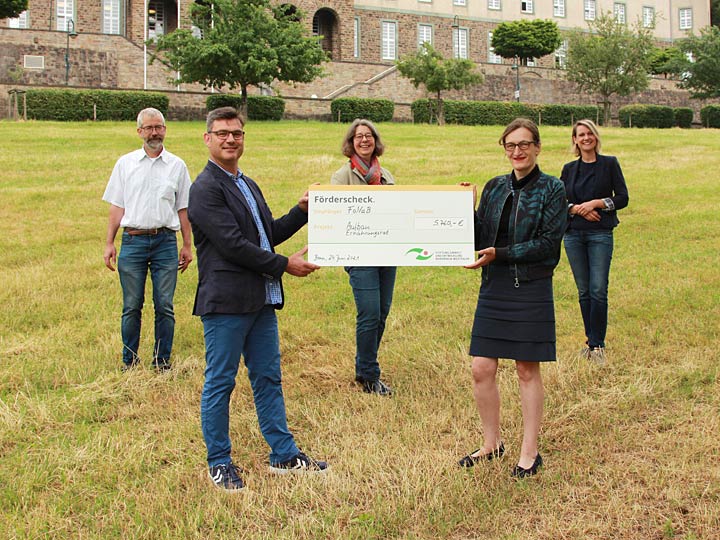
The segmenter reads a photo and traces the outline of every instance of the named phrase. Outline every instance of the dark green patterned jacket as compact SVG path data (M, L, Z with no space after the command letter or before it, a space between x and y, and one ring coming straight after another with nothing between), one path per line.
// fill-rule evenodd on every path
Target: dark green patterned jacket
M529 182L525 187L515 193L508 233L510 244L507 248L497 248L496 253L496 263L508 263L516 283L551 276L560 259L561 241L566 227L567 213L567 202L563 183L557 178L540 172L538 178ZM511 193L511 174L506 174L491 179L484 187L475 218L475 248L479 250L495 245L500 219L505 202ZM488 266L482 268L483 282L488 278Z

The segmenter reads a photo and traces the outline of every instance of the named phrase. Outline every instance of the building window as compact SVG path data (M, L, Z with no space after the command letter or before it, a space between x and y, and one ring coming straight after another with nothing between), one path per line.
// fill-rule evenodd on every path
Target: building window
M432 25L426 24L418 24L418 47L421 47L423 43L427 42L432 45L432 29L433 29Z
M618 23L622 24L626 24L626 5L623 3L614 3L614 7L613 10L614 16Z
M9 28L20 29L25 29L29 28L28 12L26 11L21 12L17 18L8 18L8 24Z
M56 8L56 30L66 32L68 31L68 21L73 19L74 11L74 0L57 0Z
M596 0L584 0L584 19L588 21L593 21L596 17Z
M103 0L102 5L103 11L102 32L105 34L120 34L120 12L121 8L120 4L120 0Z
M460 6L466 6L466 0L453 0L453 5Z
M533 0L521 0L521 12L526 13L533 13Z
M453 57L467 59L468 57L468 28L453 28Z
M354 58L360 58L360 18L355 16L354 21L354 37L353 35L354 50L353 54Z
M159 0L148 0L147 20L148 22L148 38L151 39L165 35L165 5L163 1Z
M381 56L382 60L395 60L397 57L397 23L389 21L382 21L382 33Z
M418 0L418 2L425 3L430 3L433 1L431 0Z
M491 10L500 10L502 9L501 4L501 0L488 0L488 9Z
M556 17L565 17L565 0L553 0L553 15Z
M567 61L568 41L567 39L563 40L559 48L555 51L554 55L555 59L555 64L556 68L561 69L565 69Z
M654 27L655 21L655 11L653 7L642 7L642 17L643 27L650 28Z
M492 41L493 33L488 31L488 63L497 64L502 64L503 58L495 53L494 49L492 46Z
M692 8L683 8L679 10L679 26L680 30L688 30L692 29L693 25L692 14Z

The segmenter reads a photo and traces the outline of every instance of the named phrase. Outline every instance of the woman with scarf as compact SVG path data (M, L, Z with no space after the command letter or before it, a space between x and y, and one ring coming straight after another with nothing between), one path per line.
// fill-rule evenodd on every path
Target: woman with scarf
M396 267L345 267L353 292L357 310L356 329L355 379L362 387L364 392L385 396L392 395L392 389L380 379L381 372L377 357L378 351L391 305L396 274ZM342 152L350 160L332 175L331 185L394 185L394 179L388 170L380 166L378 158L385 150L379 134L373 123L365 119L356 119L349 128L343 140Z

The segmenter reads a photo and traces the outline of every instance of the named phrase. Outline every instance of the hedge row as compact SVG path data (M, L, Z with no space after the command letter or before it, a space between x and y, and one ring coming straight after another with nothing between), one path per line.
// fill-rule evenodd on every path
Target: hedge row
M529 104L514 102L490 102L443 100L444 112L446 123L467 125L506 125L519 116L532 119L541 125L572 125L574 121L584 118L588 118L598 121L602 118L598 106L550 105ZM419 123L433 123L437 121L437 100L420 99L413 102L411 106L414 122Z
M375 122L384 122L392 120L394 112L394 104L391 100L385 99L359 98L339 98L331 101L331 112L333 120L339 122L350 122L357 118L363 118Z
M709 105L702 108L700 112L701 122L704 127L716 128L720 128L720 105Z
M247 98L247 114L248 120L281 120L284 114L285 102L283 99L273 96L265 96L249 95ZM215 94L210 96L206 100L206 106L208 111L221 107L230 106L240 110L242 96L234 94Z
M91 120L136 120L139 111L152 106L166 114L169 107L169 99L165 94L154 92L130 91L55 89L31 89L26 91L27 118L38 120L78 121Z
M654 128L670 128L675 126L675 117L672 107L667 106L649 105L627 105L619 109L619 119L621 127Z

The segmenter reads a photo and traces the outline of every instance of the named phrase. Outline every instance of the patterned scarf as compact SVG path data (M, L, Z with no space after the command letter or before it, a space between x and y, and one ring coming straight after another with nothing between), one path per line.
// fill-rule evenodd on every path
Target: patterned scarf
M350 159L351 168L356 170L361 174L368 185L381 185L381 168L379 164L379 161L376 156L373 156L372 161L369 165L356 154L354 154Z

